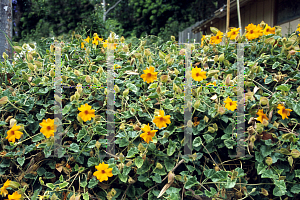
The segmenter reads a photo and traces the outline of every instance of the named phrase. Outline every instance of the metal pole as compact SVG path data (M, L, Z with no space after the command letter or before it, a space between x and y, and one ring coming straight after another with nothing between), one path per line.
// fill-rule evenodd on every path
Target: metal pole
M238 20L240 31L239 29L240 32L241 37L242 35L242 30L241 26L242 28L241 23L240 9L239 0L237 0L237 6Z

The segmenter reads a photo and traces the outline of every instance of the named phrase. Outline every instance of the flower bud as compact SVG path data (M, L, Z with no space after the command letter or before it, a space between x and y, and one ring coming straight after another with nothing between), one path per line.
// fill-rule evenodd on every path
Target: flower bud
M86 74L85 81L90 84L91 82L91 78L88 74L87 76Z
M123 91L123 97L126 97L129 93L129 89L127 87L127 89Z
M253 126L251 126L247 128L249 134L253 135L255 131L253 128Z
M144 52L145 57L146 56L150 56L151 54L150 50L149 49L145 49Z
M300 95L300 86L297 87L297 91Z
M225 110L223 107L219 107L218 109L218 113L221 115L225 114L226 111Z
M167 60L167 64L170 66L174 63L174 59L172 58L171 58Z
M52 68L50 71L50 75L52 78L55 77L55 72Z
M80 71L79 71L75 69L74 72L75 75L78 76L80 75Z
M174 82L173 85L173 89L176 93L178 87Z
M13 118L11 119L10 120L10 124L9 128L11 128L15 125L13 124L17 124L17 120Z
M185 55L185 49L181 49L179 52L179 55Z
M269 123L268 120L264 119L263 120L262 124L266 127L267 127Z
M161 165L158 161L156 164L156 168L161 169L163 169L162 163Z
M171 40L174 41L175 41L175 36L171 36Z
M73 94L70 98L70 100L71 102L75 100L75 96Z
M35 70L34 65L32 63L28 63L28 68L33 71Z
M115 93L119 93L120 91L119 87L117 86L119 85L114 85L114 89Z
M218 62L219 58L218 55L215 55L214 60L215 63Z
M37 54L37 53L34 49L32 52L31 50L31 54L34 58Z
M98 149L100 148L101 144L99 141L96 141L95 147Z
M291 152L291 156L294 158L299 158L300 157L300 153L297 149L293 149Z
M42 63L40 61L36 60L34 62L38 69L40 69L42 67Z
M207 123L209 120L210 119L206 116L204 116L203 120Z
M10 187L16 190L17 189L21 186L20 185L19 183L14 181L10 181L9 186Z
M76 88L78 93L81 94L82 94L83 89L81 84L78 84Z
M123 43L125 42L125 38L123 36L120 38L120 42Z
M159 95L161 93L161 89L159 85L156 90L156 91Z
M207 76L208 78L213 76L219 73L219 70L211 70L207 72Z
M167 75L163 75L159 78L161 78L161 82L166 83L168 80L169 76Z
M220 55L219 58L219 62L223 62L224 60L224 53Z
M19 53L22 51L22 47L18 46L15 46L13 47L16 52Z
M77 119L80 124L83 124L83 122L82 118L78 115L77 114Z
M79 100L80 96L79 92L77 90L74 95L75 99Z
M256 126L256 130L258 133L262 133L264 129L264 125L260 123L257 123Z
M96 85L100 84L99 83L98 79L94 76L93 77L92 82Z
M67 79L68 77L64 75L62 77L61 75L62 81L66 83L67 81Z
M42 77L44 78L44 82L48 82L49 80L50 79L46 76ZM29 76L29 78L30 78L30 77Z
M143 56L139 53L135 53L135 57L138 59L141 59L142 57Z
M119 128L121 130L125 130L125 125L126 124L122 123Z
M215 36L218 32L220 30L215 27L210 27L211 32L215 34Z
M230 85L231 78L231 74L228 74L226 78L225 83L226 86Z
M27 59L29 62L33 60L33 57L31 53L28 53L27 55Z
M200 107L200 100L197 100L194 104L194 108L197 109Z
M135 61L135 58L131 58L130 65L132 66Z
M178 94L182 94L182 91L180 87L177 87L176 93L177 92Z
M1 98L0 101L0 105L4 105L5 104L9 101L7 96L5 96Z
M273 160L272 159L271 157L267 157L265 161L268 166L272 165Z
M207 53L209 49L208 45L207 47L206 45L203 49L204 53Z
M107 94L107 88L105 88L104 93L106 96Z
M174 72L177 77L179 73L180 72L176 69L178 68L175 68ZM299 85L299 87L300 87L300 86Z
M126 53L127 52L129 52L129 50L128 46L124 46L122 50Z
M8 55L5 53L7 52L3 52L3 56L2 54L3 59L7 60L8 59Z
M265 105L267 105L269 101L268 102L268 98L264 97L261 97L260 100L260 104L264 106Z
M153 62L153 60L151 56L150 55L147 61L149 65L150 63L150 66Z
M162 59L164 59L165 56L164 55L160 50L159 53L159 57Z

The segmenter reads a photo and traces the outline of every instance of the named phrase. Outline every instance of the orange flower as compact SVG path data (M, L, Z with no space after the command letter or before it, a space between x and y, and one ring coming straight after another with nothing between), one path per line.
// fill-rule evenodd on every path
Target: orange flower
M77 109L82 112L79 113L79 115L84 122L89 121L87 120L91 120L91 118L95 117L95 110L90 109L93 107L89 106L87 103L83 105L82 104L80 108Z
M142 71L144 71L144 74L141 75L141 78L145 81L143 82L151 83L155 81L153 80L157 80L157 76L158 72L154 72L155 68L152 66L148 67L150 68L145 68L147 69Z
M263 119L269 120L268 119L266 115L266 114L263 113L263 109L260 109L256 114L260 116L256 119L259 121L262 123L263 123Z
M216 82L210 83L212 82L208 83L207 82L206 86L212 86L212 85L216 86Z
M86 41L88 44L90 40L90 39L89 35L86 39L83 40Z
M245 27L247 31L246 35L245 35L248 40L252 40L258 38L258 37L263 35L263 31L260 25L253 25L252 23L250 24L246 27Z
M170 119L170 115L168 115L164 116L164 112L163 110L159 110L159 116L155 116L155 119L153 121L159 129L163 127L167 127L168 126L166 125L171 123Z
M223 32L219 31L218 32L216 36L211 36L210 41L211 44L218 44L222 42Z
M81 42L81 48L84 48L84 42Z
M16 126L16 124L14 124L12 128L8 131L7 130L7 135L6 140L7 138L9 142L13 142L14 144L15 140L16 139L20 139L22 134L24 134L18 130L22 127L20 126Z
M192 68L192 78L196 81L202 81L202 80L207 78L206 76L206 72L204 71L202 71L202 69L197 67L196 68Z
M197 121L198 117L194 117L194 126L196 126L200 124L200 121Z
M290 112L293 110L289 109L286 109L284 105L280 104L279 104L277 108L279 109L278 114L280 114L281 115L283 120L286 118L288 119L287 115L288 116L290 116Z
M48 118L47 120L43 119L43 122L38 125L42 126L41 130L39 131L47 138L48 138L52 136L54 136L54 132L56 131L56 125L54 123L54 119L52 119Z
M11 195L8 195L8 199L5 200L20 200L21 196L22 195L17 192L15 192Z
M234 111L236 108L237 110L237 101L232 101L228 96L227 99L223 102L226 104L225 107L226 108L229 110Z
M263 33L264 35L275 34L275 27L271 28L272 27L268 26L268 24L266 24L265 29L264 28Z
M0 189L0 195L4 195L4 198L8 193L8 191L6 190L8 186L9 188L10 182L10 180L7 180L4 184Z
M108 164L104 164L104 162L101 163L97 166L94 167L99 171L94 172L93 175L97 177L97 178L100 182L105 181L109 180L108 179L108 177L112 177L113 176L112 172L112 168L111 167L110 169Z
M148 142L153 141L152 139L155 135L155 133L159 130L151 130L149 125L150 124L146 125L141 129L145 132L143 133L139 136L145 140L145 142L150 143Z
M240 28L233 28L230 30L231 31L227 33L227 37L231 39L231 40L235 40L237 36L239 33Z

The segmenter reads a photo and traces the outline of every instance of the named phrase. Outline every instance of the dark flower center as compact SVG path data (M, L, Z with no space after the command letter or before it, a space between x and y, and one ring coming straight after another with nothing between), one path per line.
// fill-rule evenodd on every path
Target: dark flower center
M200 76L200 74L198 73L196 73L196 76Z
M84 113L85 113L86 115L90 113L88 111L87 109Z
M255 32L252 30L250 30L250 33L253 34Z
M147 76L150 77L153 75L150 73L148 73Z
M100 171L104 174L105 174L105 170Z
M11 131L11 134L14 135L14 131Z
M152 133L148 132L147 131L147 135L150 135Z
M47 126L47 129L50 130L51 130L51 126Z

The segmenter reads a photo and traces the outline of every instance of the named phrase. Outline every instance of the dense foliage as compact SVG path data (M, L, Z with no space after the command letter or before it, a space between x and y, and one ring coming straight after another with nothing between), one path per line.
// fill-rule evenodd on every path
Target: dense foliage
M1 63L2 77L5 69L8 73L0 91L0 128L1 143L0 156L1 194L11 199L19 199L20 195L25 198L31 199L51 197L51 199L88 199L92 198L110 199L157 199L158 195L170 200L181 199L196 199L192 196L204 195L218 199L240 198L269 199L299 199L300 188L299 184L300 172L298 168L300 153L299 129L300 115L299 37L298 32L287 39L282 37L279 28L274 29L261 22L261 25L248 25L246 33L240 37L234 28L227 35L212 27L213 35L204 36L202 44L194 44L187 48L178 45L174 38L159 46L152 42L156 39L151 36L138 40L127 41L123 38L104 40L95 34L91 37L76 34L67 38L47 38L44 42L47 47L45 54L41 54L33 43L14 46L16 52L12 64L7 60L7 55L3 55L5 62ZM112 50L114 55L115 127L115 155L110 155L107 151L107 104L113 103L107 96L111 91L105 88L109 74L106 59ZM236 123L237 105L245 101L245 153L251 157L233 157L236 153L236 136L244 133L236 132ZM62 121L65 132L62 136L63 152L53 158L54 134L54 102L62 102ZM192 98L192 118L186 125L184 121L185 87L187 56L191 49L191 56ZM237 96L238 88L237 69L237 43L244 43L244 73L245 95L241 100ZM69 85L74 87L62 87L62 98L54 97L55 63L61 57L62 85ZM183 157L185 144L184 130L188 127L192 128L192 155ZM61 43L61 54L54 55L59 49L52 45L54 39Z

